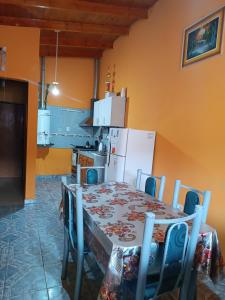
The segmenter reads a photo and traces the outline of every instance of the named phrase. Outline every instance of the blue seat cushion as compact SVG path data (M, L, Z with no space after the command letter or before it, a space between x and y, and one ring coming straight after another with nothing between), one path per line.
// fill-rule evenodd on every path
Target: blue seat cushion
M98 182L98 173L96 169L88 169L87 172L86 176L87 180L87 184L97 184Z
M148 177L145 184L145 192L150 195L150 196L155 197L156 191L156 179L153 177Z
M193 214L195 211L195 207L197 204L198 206L200 202L199 197L197 193L193 191L188 191L185 198L184 213L188 214L189 215Z

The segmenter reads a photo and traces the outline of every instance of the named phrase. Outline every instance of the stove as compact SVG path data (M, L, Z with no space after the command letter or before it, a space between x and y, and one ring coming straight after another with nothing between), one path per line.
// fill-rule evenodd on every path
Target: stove
M89 146L74 146L73 148L73 152L84 151L97 151L97 148L95 146L91 145Z

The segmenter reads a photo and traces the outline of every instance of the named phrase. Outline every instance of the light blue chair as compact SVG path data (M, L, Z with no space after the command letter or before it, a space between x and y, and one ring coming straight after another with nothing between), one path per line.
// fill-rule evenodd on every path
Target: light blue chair
M142 169L138 169L137 171L136 184L136 189L139 190L140 190L142 177L143 176L147 177L145 184L145 192L149 194L150 196L155 197L160 201L163 201L163 195L165 186L166 178L165 176L153 176L153 175L142 172ZM157 184L157 180L158 180L160 181L158 193L156 196Z
M187 215L192 214L195 210L195 206L199 204L200 204L200 198L202 198L203 213L202 214L202 223L206 223L211 196L211 192L207 190L203 191L198 190L190 186L185 185L181 184L181 180L176 180L175 183L173 198L172 206L176 209L183 209L183 210ZM179 195L181 187L187 190L188 190L185 197L184 208L179 202Z
M86 169L87 170L86 175L86 182L83 183L86 184L96 184L100 183L100 180L98 171L103 170L104 172L104 182L107 182L107 164L104 165L106 166L82 166L79 164L77 164L77 184L81 185L81 171L82 169Z
M66 279L67 273L68 259L70 247L71 247L75 250L76 258L76 278L74 294L74 300L80 300L80 293L82 278L84 258L84 235L83 216L82 193L82 188L76 184L76 192L75 194L70 191L68 186L66 183L66 179L64 176L62 179L62 192L64 208L64 250L62 266L62 272L61 277L63 280Z
M67 190L67 181L66 176L63 176L61 179L61 191L62 195L63 211L64 232L64 249L62 267L62 271L61 278L64 280L66 278L67 274L67 270L69 251L69 246L70 248L69 241L69 198Z
M180 291L179 300L193 300L194 298L192 288L190 288L190 284L194 257L201 223L202 207L197 205L194 214L188 216L183 218L171 219L156 219L154 213L146 213L144 233L140 259L138 276L136 288L136 300L156 299L160 295L180 287ZM168 225L165 240L163 257L158 276L151 276L151 264L149 267L149 262L151 255L151 245L152 243L154 226L159 224ZM187 221L193 221L189 237ZM131 282L131 289L134 289L135 285Z

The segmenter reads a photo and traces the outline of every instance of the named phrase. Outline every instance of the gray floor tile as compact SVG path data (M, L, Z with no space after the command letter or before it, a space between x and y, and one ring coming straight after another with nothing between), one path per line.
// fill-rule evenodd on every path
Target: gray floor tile
M49 300L70 300L70 298L65 289L61 287L57 287L49 289L48 288Z
M6 277L7 270L7 266L3 266L5 267L1 267L0 270L0 285L3 285L5 281Z
M61 263L62 259L62 254L60 253L56 254L58 253L49 253L47 254L43 254L42 257L44 266L46 265L50 265L58 263Z
M4 300L48 300L48 294L47 289L43 289L45 290L37 291L31 291L30 293L26 293L22 295L20 295L13 297L9 297Z
M25 264L25 266L8 266L6 277L4 292L4 297L12 297L20 295L22 295L29 292L30 291L36 291L44 289L46 289L46 284L44 271L43 267L32 267L28 268Z
M60 286L62 285L61 276L61 263L57 263L59 264L47 265L45 267L45 272L47 288L51 288L53 287Z
M43 258L44 265L45 264L52 264L57 263L62 261L63 253L63 238L53 237L49 237L49 238L41 241L41 251Z
M33 254L31 255L41 255L41 248L39 239L37 240L38 239L32 240L34 239L28 239L28 241L26 238L22 239L16 243L10 243L9 246L9 255L13 255L12 254L13 251L14 255L20 254L27 255Z
M56 251L57 252L62 252L63 250L63 244L64 238L62 237L50 237L47 239L40 241L41 251L43 254Z
M4 286L4 282L0 280L0 299L3 299Z
M11 221L6 219L2 219L2 221L0 218L0 235L4 235L7 231L9 226L10 226Z
M8 256L9 252L9 248L8 243L4 244L1 244L0 242L0 271L1 273L1 269L5 267L6 265L7 267Z
M10 232L11 233L7 233L3 235L2 236L1 240L4 242L13 242L19 239L19 236Z
M11 248L9 252L8 261L8 265L11 266L16 266L20 267L20 266L29 268L34 267L42 267L43 265L43 263L41 253L28 253L30 252L22 253L14 252L14 248Z

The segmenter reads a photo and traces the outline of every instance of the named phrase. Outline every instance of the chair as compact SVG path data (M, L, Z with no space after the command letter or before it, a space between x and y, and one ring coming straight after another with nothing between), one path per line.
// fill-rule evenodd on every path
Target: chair
M62 193L64 208L64 250L62 266L62 273L61 277L63 280L66 279L67 273L68 259L70 246L74 249L76 253L76 280L74 294L74 300L79 300L80 291L82 278L83 267L84 257L84 241L83 218L82 193L82 188L77 185L75 195L70 191L68 186L66 183L66 179L64 176L62 179ZM73 206L75 202L75 207ZM75 220L73 219L75 215Z
M98 184L99 182L99 175L98 170L104 170L104 182L108 181L107 180L107 164L104 165L106 166L82 166L79 164L77 164L77 184L81 185L81 170L87 170L85 178L86 179L84 183L87 184Z
M144 232L139 267L136 291L136 300L155 299L160 295L166 292L172 291L176 288L180 288L180 300L193 300L193 291L190 287L191 276L193 263L201 222L202 206L196 205L195 213L186 217L174 219L155 219L155 215L152 213L146 213ZM151 256L151 247L154 225L159 225L157 224L169 225L166 232L165 243L162 262L160 269L159 274L152 276L149 272L151 269L151 264L149 268L149 260ZM188 236L188 221L193 221L190 236Z
M188 190L188 191L185 198L184 207L183 209L184 213L188 214L188 215L193 213L195 209L195 206L199 204L200 202L200 196L203 198L202 203L203 208L202 219L202 223L206 223L207 216L208 212L208 209L210 204L211 192L207 190L203 191L198 190L189 186L181 184L181 180L176 180L175 183L173 198L173 202L172 204L173 208L177 209L178 208L182 208L182 206L178 203L179 199L179 193L181 188L184 188Z
M164 176L155 176L142 172L142 169L138 169L137 172L136 185L136 189L139 190L140 190L141 182L141 177L144 176L148 176L145 183L145 192L152 196L152 197L156 197L156 187L157 185L156 180L159 180L160 182L159 189L158 193L157 198L159 201L163 201L163 196L165 185L166 177Z

